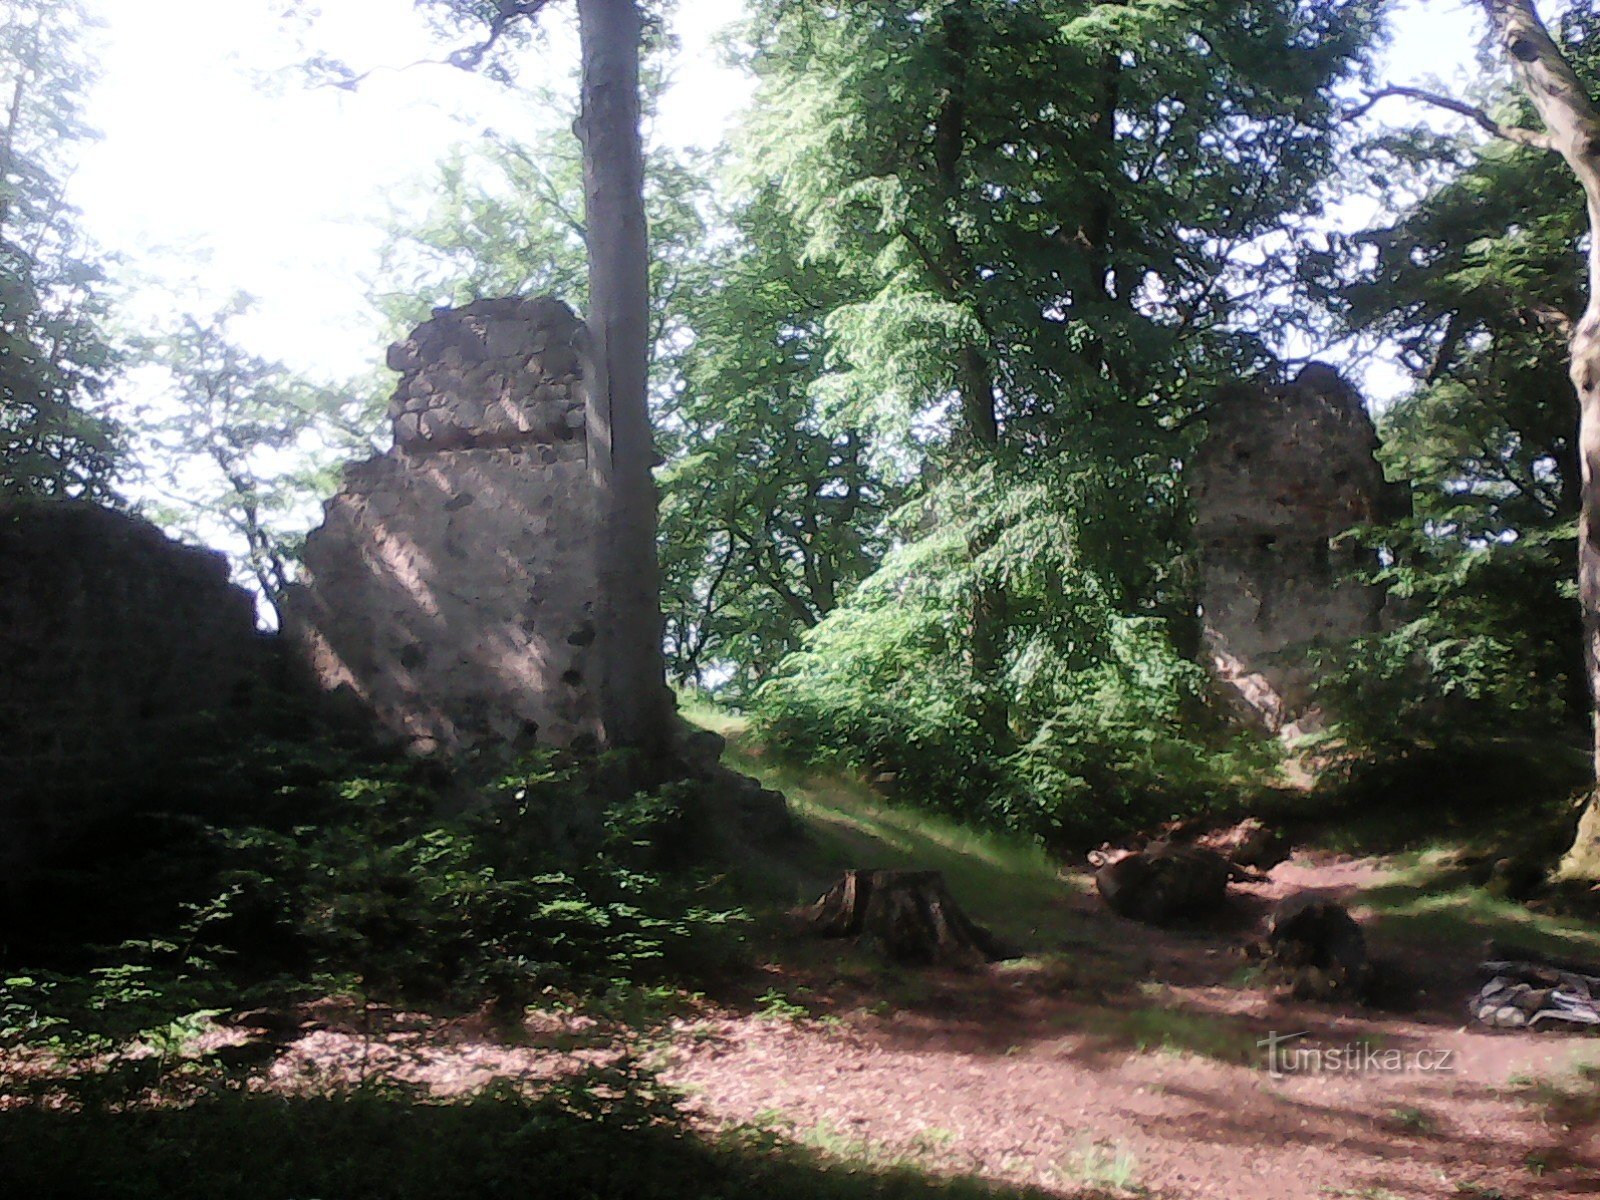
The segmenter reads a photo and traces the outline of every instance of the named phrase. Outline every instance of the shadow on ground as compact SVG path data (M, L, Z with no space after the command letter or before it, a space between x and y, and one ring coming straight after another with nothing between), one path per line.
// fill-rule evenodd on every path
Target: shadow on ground
M0 1113L0 1160L6 1163L8 1194L38 1199L118 1196L119 1200L283 1200L293 1197L336 1196L344 1200L436 1200L441 1197L581 1197L587 1200L683 1200L712 1196L728 1200L850 1200L1041 1200L1045 1193L966 1179L934 1179L908 1166L868 1169L857 1163L839 1163L766 1131L737 1130L708 1139L688 1129L669 1102L644 1094L605 1089L590 1082L586 1091L567 1087L559 1099L530 1099L507 1087L451 1103L435 1103L389 1088L360 1088L341 1096L301 1097L231 1092L187 1104L72 1112L32 1106Z

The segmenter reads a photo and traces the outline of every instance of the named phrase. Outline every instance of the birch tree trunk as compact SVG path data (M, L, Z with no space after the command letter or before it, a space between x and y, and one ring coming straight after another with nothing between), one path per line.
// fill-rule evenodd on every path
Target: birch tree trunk
M1600 879L1600 110L1542 23L1532 0L1482 0L1497 40L1507 53L1514 72L1546 127L1548 146L1562 155L1585 191L1590 227L1588 304L1570 342L1570 372L1579 403L1580 514L1578 532L1578 571L1586 672L1593 704L1595 770L1597 782L1584 807L1575 841L1561 865L1563 877Z
M589 284L590 370L587 427L590 469L600 507L599 585L596 618L600 700L605 744L657 754L667 749L672 704L665 683L656 539L657 496L652 473L655 455L647 397L649 319L647 230L643 202L643 159L639 127L639 54L641 19L635 0L578 0L582 62L581 111L576 128L583 144Z

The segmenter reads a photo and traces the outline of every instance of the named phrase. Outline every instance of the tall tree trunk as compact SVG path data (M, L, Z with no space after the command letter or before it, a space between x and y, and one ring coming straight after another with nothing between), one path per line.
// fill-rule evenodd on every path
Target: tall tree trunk
M1597 784L1585 805L1574 844L1563 861L1561 874L1575 878L1600 879L1600 110L1543 25L1531 0L1482 0L1496 37L1509 56L1514 71L1546 127L1552 147L1564 157L1586 193L1590 229L1588 304L1571 337L1570 372L1579 403L1578 451L1581 483L1578 547L1578 574L1586 672L1594 708L1594 761Z
M947 13L945 31L948 77L947 90L934 123L935 175L949 212L939 232L942 269L952 301L966 301L981 324L983 316L976 294L962 294L977 284L977 273L959 236L956 223L961 193L961 163L966 135L966 102L970 45L969 16L963 7ZM1002 683L1009 620L1008 599L1002 582L980 577L974 590L968 650L970 664L979 692L977 721L1001 753L1010 747L1010 704ZM991 459L1000 444L994 369L982 345L970 341L959 349L955 372L967 444L977 457ZM988 538L975 538L968 549L975 559L991 548Z
M39 52L39 25L36 20L27 51L19 58L13 90L7 110L6 124L0 132L0 184L15 172L15 146L22 109L28 86L37 72ZM0 244L3 244L4 232L9 222L11 206L10 188L0 187Z
M577 129L583 144L588 263L591 354L587 423L590 468L600 506L599 593L595 617L604 743L660 753L668 743L671 707L665 680L656 539L657 498L652 472L655 456L647 396L648 335L648 245L643 199L643 158L639 128L639 47L642 23L635 0L578 0L582 62L582 104Z

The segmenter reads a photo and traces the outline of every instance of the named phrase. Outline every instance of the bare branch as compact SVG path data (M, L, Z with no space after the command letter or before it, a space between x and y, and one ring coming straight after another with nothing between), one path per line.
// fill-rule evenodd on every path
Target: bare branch
M1481 108L1456 99L1406 85L1391 85L1368 93L1366 102L1344 114L1344 120L1354 120L1364 116L1381 100L1390 97L1399 97L1417 100L1468 118L1492 136L1515 143L1554 152L1559 148L1549 134L1516 126L1509 126L1497 121Z
M499 11L490 24L485 40L473 46L460 49L450 54L447 60L449 64L464 70L475 70L513 24L524 17L531 18L547 6L550 0L499 0Z
M400 72L423 66L448 66L467 71L476 70L517 21L523 18L533 18L549 4L552 0L499 0L499 10L489 24L485 38L478 43L452 51L443 58L420 59L401 66L379 66L357 73L341 62L320 55L306 64L306 68L323 73L323 78L313 86L355 91L369 78L381 72Z

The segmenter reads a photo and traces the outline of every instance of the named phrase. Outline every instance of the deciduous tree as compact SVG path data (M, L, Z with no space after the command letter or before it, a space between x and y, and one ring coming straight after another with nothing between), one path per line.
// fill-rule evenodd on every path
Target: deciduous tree
M1461 101L1411 88L1391 87L1373 96L1398 95L1419 99L1465 115L1494 137L1561 155L1584 194L1589 227L1587 303L1572 328L1569 340L1569 375L1578 400L1577 449L1579 487L1578 542L1578 589L1582 623L1584 664L1594 708L1594 747L1597 784L1584 810L1573 846L1561 867L1564 875L1600 880L1600 107L1541 19L1533 0L1480 0L1493 34L1543 128L1501 121L1491 113Z
M89 19L77 0L19 0L0 9L0 494L108 496L119 447L117 431L101 407L113 355L103 331L104 306L100 296L101 272L85 253L74 209L65 201L64 188L71 150L92 134L81 119L82 98L94 75L79 41Z

